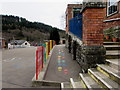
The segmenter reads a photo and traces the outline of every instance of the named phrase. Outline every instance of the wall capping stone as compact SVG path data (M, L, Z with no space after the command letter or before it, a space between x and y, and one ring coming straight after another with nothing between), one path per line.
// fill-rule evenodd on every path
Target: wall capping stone
M114 19L105 20L102 22L109 22L116 21L120 21L120 18L116 18Z
M106 3L104 2L83 2L83 6L81 11L79 12L83 13L85 9L89 8L94 9L101 8L105 8L106 7Z

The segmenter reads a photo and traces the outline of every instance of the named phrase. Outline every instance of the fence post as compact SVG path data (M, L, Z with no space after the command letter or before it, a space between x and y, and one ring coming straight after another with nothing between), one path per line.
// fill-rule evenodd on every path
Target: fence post
M44 61L44 47L42 45L41 49L42 48L41 52L42 50L42 67L43 69Z
M50 40L50 52L52 49L52 40Z
M36 80L38 80L38 50L36 50Z
M46 42L46 60L48 57L48 42Z
M50 52L50 40L48 43L48 56Z
M44 47L43 51L44 57L44 63L46 63L46 44L42 44L43 48Z
M44 51L44 47L42 46L41 46L37 48L36 53L36 80L38 80L38 77L40 72L43 68L44 64L44 54L43 56Z

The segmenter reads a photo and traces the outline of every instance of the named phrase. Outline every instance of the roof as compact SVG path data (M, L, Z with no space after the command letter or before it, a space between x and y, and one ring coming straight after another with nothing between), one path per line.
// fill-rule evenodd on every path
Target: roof
M12 45L16 45L15 44L19 45L23 44L26 40L13 40L9 43Z

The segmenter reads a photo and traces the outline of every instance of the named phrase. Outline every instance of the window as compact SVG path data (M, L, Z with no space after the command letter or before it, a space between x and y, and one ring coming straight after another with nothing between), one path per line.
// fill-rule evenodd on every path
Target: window
M27 43L24 44L27 45Z
M117 6L117 2L120 0L109 0L108 5L108 10L107 14L110 15L111 15L117 12L118 4Z
M80 13L81 8L74 8L73 11L73 17L77 17L81 14Z
M17 45L17 43L14 44Z

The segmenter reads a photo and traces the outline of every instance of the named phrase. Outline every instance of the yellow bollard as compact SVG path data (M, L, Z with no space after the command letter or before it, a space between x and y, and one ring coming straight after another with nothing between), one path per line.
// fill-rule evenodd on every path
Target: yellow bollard
M48 42L46 42L46 61L48 58Z
M50 52L52 49L52 40L50 40Z

